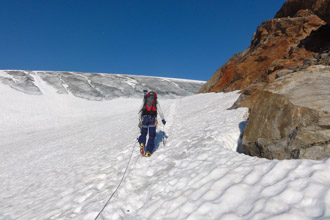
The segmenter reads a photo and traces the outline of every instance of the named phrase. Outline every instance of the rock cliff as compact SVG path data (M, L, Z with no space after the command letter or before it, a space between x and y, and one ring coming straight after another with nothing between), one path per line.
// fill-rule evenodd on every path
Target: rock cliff
M274 18L287 17L292 17L300 10L302 10L307 9L312 11L318 16L329 24L330 22L330 1L328 0L289 0L284 3L282 7L277 13Z
M330 91L329 87L330 83L330 66L313 66L304 70L292 73L282 77L275 81L264 85L263 89L256 94L253 101L253 105L250 106L251 111L243 137L242 144L245 153L254 156L264 157L270 159L295 159L299 158L318 159L330 157Z
M306 60L313 60L317 53L329 50L330 44L330 27L321 19L310 11L299 11L294 18L278 18L263 22L258 28L251 42L250 46L247 50L235 55L223 66L217 70L209 81L201 88L200 92L209 92L242 90L253 83L273 81L275 79L276 73L286 69L294 69L298 66L302 66ZM301 16L306 14L307 12L308 16ZM325 39L320 42L319 39Z
M328 103L330 99L330 68L326 67L330 65L330 7L330 0L288 0L277 13L273 19L263 22L257 29L248 49L235 55L223 66L218 69L207 83L201 88L200 92L226 92L236 90L241 90L242 94L232 108L245 107L250 108L250 116L243 137L243 146L245 154L273 159L292 159L301 158L318 159L330 157L330 109Z

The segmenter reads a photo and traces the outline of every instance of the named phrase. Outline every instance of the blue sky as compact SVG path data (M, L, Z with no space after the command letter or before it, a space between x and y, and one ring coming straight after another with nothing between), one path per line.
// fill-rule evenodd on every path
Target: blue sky
M1 4L0 9L0 69L46 70L115 73L159 76L203 80L208 80L218 68L224 64L234 54L248 48L254 32L263 21L273 18L285 0L242 0L236 1L204 0L95 0L0 0Z

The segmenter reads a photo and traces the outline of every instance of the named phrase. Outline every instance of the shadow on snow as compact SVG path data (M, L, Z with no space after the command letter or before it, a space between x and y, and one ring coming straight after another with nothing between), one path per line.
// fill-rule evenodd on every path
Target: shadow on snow
M237 141L237 152L240 153L244 153L244 150L242 146L242 139L246 125L247 125L247 121L243 121L239 123L240 135Z
M154 154L155 150L156 152L162 143L164 147L165 147L168 136L166 135L165 131L160 130L160 131L156 133L155 142L154 148L153 151Z

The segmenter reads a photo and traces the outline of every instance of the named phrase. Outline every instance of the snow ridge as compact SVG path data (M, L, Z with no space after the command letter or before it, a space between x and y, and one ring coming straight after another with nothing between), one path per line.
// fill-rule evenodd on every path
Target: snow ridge
M109 100L120 97L140 97L144 89L156 91L160 97L167 98L174 98L180 96L184 96L196 94L205 82L201 81L166 78L156 77L142 76L111 74L81 73L71 72L31 71L11 70L4 70L0 72L0 82L22 92L33 95L39 95L43 94L41 86L45 89L45 83L49 87L51 87L56 90L58 94L73 94L74 96L90 100Z

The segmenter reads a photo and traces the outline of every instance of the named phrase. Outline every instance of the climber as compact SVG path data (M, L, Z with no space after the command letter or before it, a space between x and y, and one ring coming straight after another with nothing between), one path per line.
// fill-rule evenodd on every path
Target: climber
M152 91L148 92L144 89L144 97L143 101L142 106L139 112L139 126L141 130L141 134L138 139L140 146L140 150L141 154L147 157L151 156L152 152L153 153L155 137L156 137L156 128L158 124L157 118L157 114L158 112L160 116L163 124L165 125L166 123L166 119L165 121L163 113L161 110L160 105L157 99L157 93ZM148 132L149 130L149 138L146 146L146 139Z

